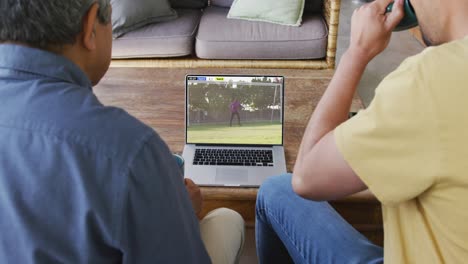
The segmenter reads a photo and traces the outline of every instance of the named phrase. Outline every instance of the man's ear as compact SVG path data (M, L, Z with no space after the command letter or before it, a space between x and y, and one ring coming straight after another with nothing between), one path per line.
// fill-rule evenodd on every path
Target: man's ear
M97 16L99 7L98 3L94 3L83 18L82 25L82 32L80 42L81 40L83 45L86 49L90 50L94 50L96 48L95 23L98 23Z

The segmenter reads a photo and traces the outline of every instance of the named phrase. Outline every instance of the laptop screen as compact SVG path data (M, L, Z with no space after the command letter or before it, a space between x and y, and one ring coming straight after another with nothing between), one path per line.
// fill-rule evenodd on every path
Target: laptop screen
M224 76L190 75L186 77L186 142L190 144L250 145L283 145L283 110L284 78L280 76L238 76L228 75Z

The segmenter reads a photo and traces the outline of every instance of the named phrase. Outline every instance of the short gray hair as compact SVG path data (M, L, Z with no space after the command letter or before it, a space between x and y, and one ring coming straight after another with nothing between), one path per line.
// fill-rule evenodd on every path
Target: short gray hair
M74 44L76 37L82 30L82 19L94 2L99 4L98 19L101 24L107 24L111 21L110 6L110 0L24 0L0 0L0 42L18 42L27 44L36 47L46 49L51 46L61 46L67 44Z

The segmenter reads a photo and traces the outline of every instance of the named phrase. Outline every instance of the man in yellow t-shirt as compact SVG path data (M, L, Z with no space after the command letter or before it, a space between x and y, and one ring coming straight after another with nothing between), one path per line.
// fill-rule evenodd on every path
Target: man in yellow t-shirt
M353 263L398 263L468 263L468 113L468 0L411 0L425 40L429 47L420 54L408 59L396 70L385 78L376 90L375 98L368 108L349 120L347 116L356 87L368 62L386 48L393 29L403 17L402 0L395 1L394 12L385 15L385 9L393 0L377 0L358 9L353 14L350 46L343 56L333 79L311 118L302 142L292 177L287 175L271 178L260 189L257 204L257 249L261 263ZM313 202L337 199L369 188L382 204L385 238L383 250L369 242L348 224L325 202ZM294 192L305 198L296 197Z

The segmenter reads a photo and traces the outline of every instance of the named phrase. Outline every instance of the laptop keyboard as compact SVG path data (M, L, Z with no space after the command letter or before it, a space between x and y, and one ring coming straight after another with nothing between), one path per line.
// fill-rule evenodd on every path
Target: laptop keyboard
M273 166L272 150L239 149L196 149L194 158L193 165L214 165L237 166Z

